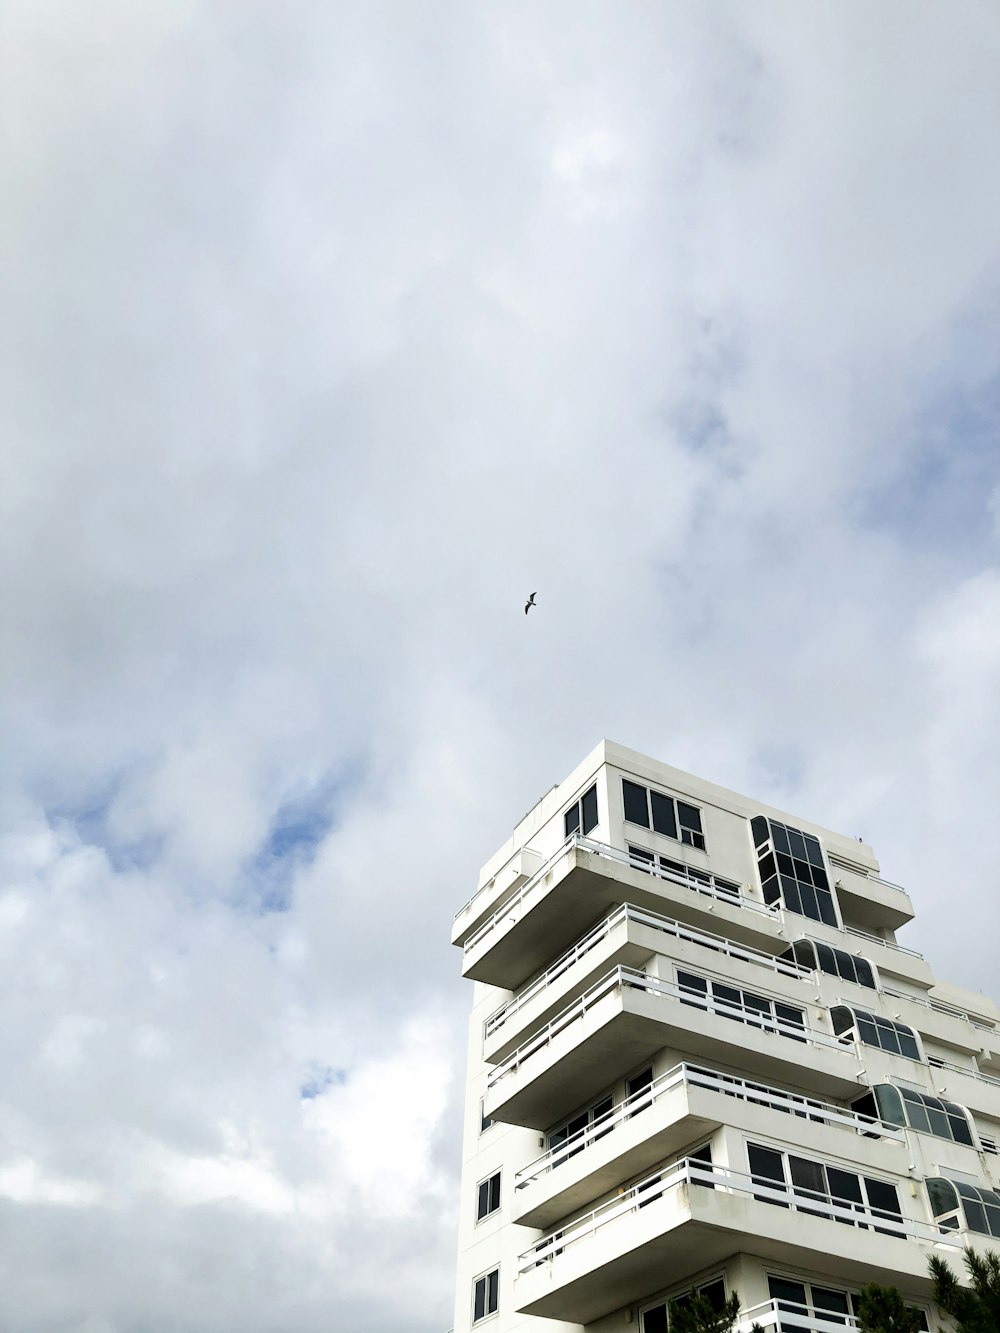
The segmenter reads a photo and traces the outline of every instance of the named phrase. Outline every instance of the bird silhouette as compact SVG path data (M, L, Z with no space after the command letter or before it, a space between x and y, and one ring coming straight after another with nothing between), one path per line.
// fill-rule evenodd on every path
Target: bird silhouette
M525 605L524 611L525 611L526 616L531 608L536 605L535 598L538 592L532 592Z

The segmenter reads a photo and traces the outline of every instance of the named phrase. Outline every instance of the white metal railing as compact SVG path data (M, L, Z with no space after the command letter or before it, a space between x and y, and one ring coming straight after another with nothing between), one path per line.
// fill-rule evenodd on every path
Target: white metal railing
M776 914L772 908L742 892L724 892L711 885L690 880L684 876L656 865L641 864L626 852L574 832L543 864L521 888L503 902L466 940L463 947L465 951L470 950L491 932L503 917L517 921L526 900L532 896L558 859L571 848L578 847L600 857L634 869L640 869L656 878L674 883L688 890L724 902L771 916Z
M996 1031L994 1026L976 1021L967 1011L959 1007L929 996L915 995L887 986L883 985L883 993L891 998L904 1000L959 1019L968 1023L975 1029L991 1032Z
M923 954L915 950L886 939L869 931L853 926L845 926L844 928L847 933L877 944L894 951L900 952L919 959L923 959Z
M736 959L765 967L774 972L797 979L815 977L815 970L751 947L737 944L723 936L693 928L671 918L637 908L630 904L623 904L579 940L542 974L500 1007L484 1021L484 1036L490 1036L526 1003L542 992L621 923L627 921L650 927L679 940L697 944Z
M902 1218L897 1214L863 1204L837 1198L825 1192L782 1183L689 1158L663 1166L619 1196L539 1241L518 1257L519 1275L554 1259L575 1244L621 1218L653 1203L680 1185L698 1185L723 1192L752 1196L755 1200L780 1206L842 1223L875 1229L900 1238L940 1242L959 1247L964 1243L953 1231L945 1233L936 1225Z
M904 1139L904 1129L884 1121L851 1110L712 1070L682 1062L655 1080L634 1097L622 1102L618 1108L594 1121L519 1170L515 1176L515 1190L525 1188L598 1140L604 1138L640 1112L648 1108L679 1087L697 1087L818 1122L839 1125L861 1134L900 1141Z
M755 1324L764 1329L774 1329L781 1333L785 1330L805 1330L809 1333L842 1333L846 1330L857 1330L859 1326L856 1317L848 1313L841 1314L833 1311L825 1311L820 1307L793 1302L783 1298L765 1301L741 1311L738 1322L734 1326L734 1333L750 1333Z
M996 1139L979 1132L979 1137L980 1143L984 1152L993 1155L1000 1155L1000 1145Z
M836 1048L850 1044L836 1036L752 1009L710 997L648 975L638 970L618 965L557 1015L546 1025L491 1070L488 1077L488 1086L492 1087L504 1077L515 1071L530 1057L549 1046L554 1039L580 1019L602 999L618 990L628 988L683 1002L687 1005L739 1021L755 1028L816 1046Z
M985 1074L980 1070L967 1067L935 1057L929 1056L927 1062L930 1067L955 1073L996 1086L1000 1087L1000 1077Z

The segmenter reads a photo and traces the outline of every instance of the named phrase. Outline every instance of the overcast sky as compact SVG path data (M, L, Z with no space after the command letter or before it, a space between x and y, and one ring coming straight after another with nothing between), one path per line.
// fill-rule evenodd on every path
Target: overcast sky
M0 906L0 1324L9 1333L442 1333L451 1323L466 989L448 939L451 916L520 814L605 736L873 843L887 877L906 884L921 915L904 937L944 974L997 994L1000 613L1000 9L984 3L649 3L284 0L7 0L3 24L3 431L0 524L3 768Z

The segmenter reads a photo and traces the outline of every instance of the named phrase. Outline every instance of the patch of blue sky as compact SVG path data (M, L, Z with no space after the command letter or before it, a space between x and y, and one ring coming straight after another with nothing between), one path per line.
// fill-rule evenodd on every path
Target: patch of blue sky
M163 855L164 839L161 835L151 835L136 839L123 839L112 831L109 820L113 805L127 779L128 773L122 770L99 787L76 801L59 803L46 808L46 816L52 826L68 825L84 845L99 848L105 854L112 869L117 873L145 869L155 864Z
M1000 371L971 384L939 388L913 424L910 444L901 454L905 464L881 478L876 487L863 489L857 497L862 524L890 533L905 546L947 556L963 564L995 558L997 534L996 492L1000 486Z
M347 1082L348 1075L346 1070L327 1066L315 1065L310 1070L308 1075L300 1087L299 1092L301 1100L311 1100L320 1096L333 1086L340 1086Z
M301 868L311 863L323 841L334 827L343 804L360 785L362 774L360 765L352 764L289 796L278 806L260 846L245 868L241 896L252 909L262 914L287 911L291 907L295 873Z

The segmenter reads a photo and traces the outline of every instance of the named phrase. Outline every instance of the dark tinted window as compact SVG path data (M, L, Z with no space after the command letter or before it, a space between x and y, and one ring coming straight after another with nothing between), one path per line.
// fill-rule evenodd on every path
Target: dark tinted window
M658 792L650 790L650 796L652 815L652 825L655 832L677 839L677 829L674 811L674 801Z
M500 1208L500 1173L497 1173L481 1183L478 1188L477 1213L477 1220L481 1220Z
M581 803L582 809L582 830L585 835L591 832L598 822L598 808L597 789L595 784L584 793Z
M780 896L787 910L836 926L838 922L818 838L760 815L751 820L755 845L757 850L761 883L766 903L774 903Z
M647 804L647 789L623 778L623 789L624 817L626 821L649 827L649 818Z
M497 1311L498 1305L498 1269L476 1280L474 1288L474 1301L473 1322L477 1321Z

